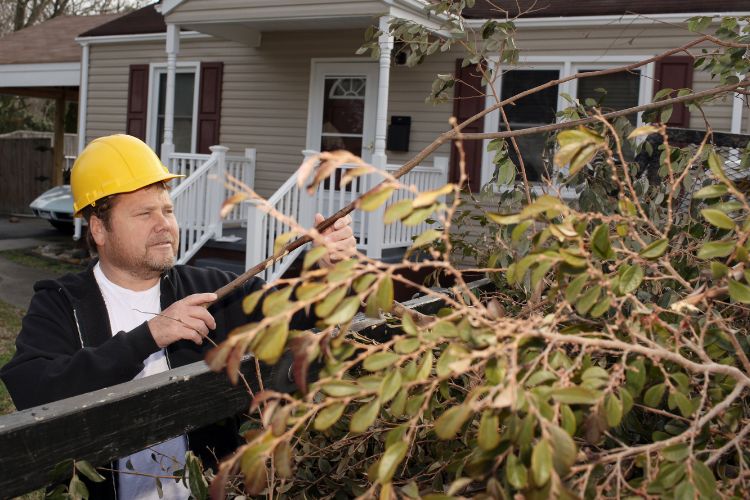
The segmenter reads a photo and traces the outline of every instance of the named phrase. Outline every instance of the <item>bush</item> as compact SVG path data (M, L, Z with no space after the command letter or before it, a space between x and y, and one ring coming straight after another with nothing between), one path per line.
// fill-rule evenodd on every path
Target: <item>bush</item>
M710 128L701 144L690 147L670 146L670 131L663 123L634 128L629 122L594 105L566 109L563 122L546 128L557 147L550 170L575 189L577 200L560 198L550 181L547 193L533 196L528 185L502 174L506 190L492 194L499 210L487 211L456 184L389 206L385 219L418 223L431 217L436 223L412 244L428 258L419 264L406 261L391 265L363 258L343 261L330 270L314 268L325 249L309 252L301 278L282 281L287 287L271 293L259 307L259 293L246 298L245 308L263 307L266 319L246 327L213 351L208 363L233 375L241 355L250 350L262 361L275 362L287 345L294 353L301 393L292 397L266 390L254 395L251 420L243 430L247 443L222 465L212 483L213 496L223 497L230 479L242 475L245 493L299 497L474 498L641 496L686 498L741 497L748 488L748 389L750 382L747 333L750 298L750 206L741 180L747 178L747 148L740 165L730 165L712 145ZM747 71L748 28L726 18L711 41L718 47L695 62L721 80L712 92L658 95L650 108L654 120L665 119L672 104L684 100L697 110L708 100L749 84L735 77ZM450 293L421 287L424 292L441 298L445 305L436 315L413 314L393 302L394 282L404 281L397 271L417 265L434 266L455 281ZM396 37L413 44L411 62L415 64L451 40L435 40L424 30L401 20L390 26ZM455 248L475 257L496 287L490 293L473 293L451 259ZM369 317L383 314L398 332L380 343L348 329L362 302ZM515 61L512 23L493 23L481 30L482 47L502 45L501 62ZM321 333L288 331L288 317L303 308L313 308L321 319ZM489 134L499 170L508 168L511 133ZM360 208L372 209L384 203L392 189L411 189L387 178L384 187L360 200ZM473 218L485 229L481 246L454 228L454 222ZM659 159L650 171L623 153L627 149ZM468 64L479 64L492 79L485 48L467 55ZM309 365L318 361L323 364L318 380L301 380ZM449 78L438 78L434 98L444 97ZM335 169L335 160L320 166L315 183ZM443 2L434 8L459 8L464 2ZM705 30L705 20L695 19L690 25ZM459 124L445 138L461 137ZM661 138L659 147L643 137Z

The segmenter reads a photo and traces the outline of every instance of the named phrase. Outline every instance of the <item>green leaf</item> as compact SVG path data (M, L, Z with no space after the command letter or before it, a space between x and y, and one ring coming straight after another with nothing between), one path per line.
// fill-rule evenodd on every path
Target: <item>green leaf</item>
M703 462L697 461L692 462L693 476L693 482L700 493L706 497L713 497L716 493L716 481L712 471Z
M554 450L553 458L553 462L559 475L564 476L575 462L577 453L577 448L571 436L563 428L551 424L548 428L552 446Z
M188 477L188 486L193 497L199 500L204 500L208 498L208 485L203 473L200 460L190 451L187 451L185 458L185 466Z
M620 278L619 287L622 294L626 294L631 293L639 287L644 277L644 271L638 264L634 264L625 269Z
M709 167L711 171L718 179L726 184L732 184L726 176L723 170L723 162L721 158L714 150L710 150L708 157L708 161Z
M288 286L280 290L277 290L271 293L263 300L262 307L263 316L272 316L280 313L287 309L290 305L288 300L293 290L293 287Z
M380 352L369 356L363 361L363 367L367 370L373 372L381 370L392 365L401 358L400 356L394 353L388 352Z
M428 350L424 356L418 368L416 377L415 378L416 381L422 381L428 379L432 371L432 367L434 359L433 355L431 350Z
M723 196L728 192L727 186L722 184L714 185L707 186L701 189L692 196L697 199L711 199Z
M667 239L661 239L653 242L648 245L640 251L639 255L644 258L649 259L654 259L659 257L664 254L668 246L669 240Z
M599 397L598 393L583 387L569 387L565 388L560 388L554 389L551 393L551 395L555 401L568 404L592 404L596 403Z
M501 437L499 431L499 417L490 410L485 410L481 416L477 438L479 446L482 450L489 451L495 448L499 445Z
M674 401L679 409L681 414L685 417L691 416L694 411L694 407L690 400L687 396L680 392L674 392L671 396L673 397Z
M434 429L438 437L443 440L446 440L454 438L462 426L471 415L472 411L468 405L464 404L447 409L435 422Z
M736 243L733 241L713 241L705 243L697 253L697 258L702 259L721 258L729 256L734 250Z
M85 476L90 480L96 483L103 482L105 479L89 462L84 460L75 461L75 467L79 472Z
M401 372L397 367L389 372L383 380L380 390L380 401L384 404L391 400L401 388L402 382L402 377Z
M381 280L376 293L376 303L378 308L385 312L391 311L393 307L394 293L394 287L392 278L390 274L385 274Z
M315 246L306 252L303 261L303 270L307 270L311 267L328 253L327 247L323 246Z
M628 136L628 139L634 139L634 138L659 132L658 128L652 125L644 125L634 129Z
M575 304L582 289L588 280L589 277L587 273L584 272L570 282L567 287L565 293L565 298L571 305Z
M326 407L319 412L318 413L313 424L314 429L318 431L325 431L337 422L340 418L343 412L346 407L346 403L340 402L336 402Z
M246 315L250 315L255 309L258 303L264 292L263 290L258 290L250 294L243 299L242 304L243 311Z
M535 484L539 486L545 485L549 480L553 464L552 463L552 450L547 440L541 439L534 447L531 460L531 466Z
M443 232L435 229L428 229L418 236L414 241L411 246L411 248L418 248L426 245L440 238Z
M726 229L730 230L735 228L735 222L728 216L720 210L707 208L702 210L701 209L701 213L706 220L713 225L717 227L722 229Z
M360 305L360 301L358 297L350 297L344 300L331 315L324 319L324 324L331 325L342 324L352 319L359 309Z
M598 226L593 232L591 241L594 254L601 259L610 259L613 255L609 235L609 225L605 223Z
M395 351L400 354L409 354L415 351L420 347L421 343L420 338L411 337L409 338L405 338L398 341L393 346Z
M88 489L85 484L78 476L74 474L69 483L68 488L68 492L70 496L73 500L86 500L89 498L89 494Z
M589 315L593 318L598 318L608 311L611 305L611 300L609 296L605 294L601 300L590 310Z
M653 386L648 389L644 395L643 400L645 405L652 408L658 408L663 398L665 390L665 383L661 383Z
M364 211L370 212L377 209L389 199L395 188L393 186L385 185L376 190L375 192L364 195L359 200L359 208Z
M491 221L501 225L509 225L516 224L520 223L522 219L520 214L509 214L505 215L491 212L486 212L486 215Z
M276 254L293 238L298 234L294 231L283 233L276 237L274 242L273 253Z
M331 314L343 299L347 293L347 289L346 286L340 286L331 292L321 301L315 305L315 314L320 318L326 318Z
M354 395L361 391L357 386L350 382L346 381L332 381L326 383L321 386L321 390L327 395L335 397L344 397Z
M453 184L446 184L440 188L430 191L419 193L413 201L413 208L421 208L431 206L437 201L439 197L452 193L454 188Z
M619 425L622 419L623 413L623 403L613 394L608 394L605 400L605 410L607 422L610 427L615 427Z
M710 261L710 267L713 279L718 279L722 278L728 274L729 270L728 266L722 263L715 261Z
M276 363L281 356L285 347L289 332L289 323L283 319L260 332L253 342L253 351L256 357L261 361L271 364Z
M582 315L585 315L599 298L601 291L601 285L595 285L586 291L577 301L575 306L578 313Z
M308 282L304 282L298 286L295 290L295 294L299 300L303 300L302 301L311 299L319 295L327 286L321 283Z
M389 482L395 473L398 466L403 460L408 449L408 443L404 441L400 441L393 444L386 449L378 464L377 474L378 480L381 484Z
M404 199L389 205L384 214L384 223L389 224L407 217L413 210L412 199Z
M734 301L739 302L745 304L750 304L750 286L746 285L735 280L730 279L728 287L730 296Z
M374 422L380 410L380 400L376 398L362 406L356 411L352 417L350 424L350 432L355 433L361 433L367 430Z
M505 471L508 482L515 488L520 490L526 488L528 483L528 474L527 469L524 464L520 461L516 455L512 454L508 456Z
M686 444L682 443L679 443L674 445L664 448L661 452L662 457L672 462L680 462L687 458L690 454L690 450Z
M674 496L674 500L695 500L696 496L696 490L694 486L686 479L679 483L675 488Z
M433 207L427 207L414 210L413 212L402 221L404 225L408 227L412 227L420 224L425 221L425 219L431 215L433 211Z
M528 229L534 222L531 220L526 220L519 223L513 230L511 234L511 239L513 243L517 243Z

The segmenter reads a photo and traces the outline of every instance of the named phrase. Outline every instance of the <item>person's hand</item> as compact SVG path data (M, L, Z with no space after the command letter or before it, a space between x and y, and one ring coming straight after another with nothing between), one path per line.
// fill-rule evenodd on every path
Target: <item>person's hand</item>
M149 329L156 343L162 349L177 341L184 339L192 341L199 345L203 343L203 338L208 335L209 331L216 328L216 322L204 305L217 299L217 295L213 293L201 293L188 296L174 303L148 322Z
M331 267L336 263L346 258L353 256L356 252L356 240L353 234L352 223L352 219L349 214L335 221L334 225L321 232L326 241L326 247L329 251L327 255L320 259L319 264L324 267ZM326 219L318 212L315 216L315 224L316 226Z

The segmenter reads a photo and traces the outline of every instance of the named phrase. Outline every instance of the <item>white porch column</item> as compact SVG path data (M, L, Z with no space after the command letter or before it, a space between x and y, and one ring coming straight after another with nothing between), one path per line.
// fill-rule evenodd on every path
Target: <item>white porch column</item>
M226 175L226 154L229 148L221 145L215 145L209 147L213 156L217 157L217 165L215 171L215 176L209 177L209 184L206 195L210 201L210 224L215 238L221 238L222 234L223 224L220 213L224 198L225 191L224 186Z
M174 122L174 111L175 89L177 55L179 51L180 33L179 26L172 23L167 24L166 44L167 62L167 78L165 98L165 114L163 140L161 147L161 156L162 162L168 165L169 159L174 150L173 138Z
M386 145L387 123L391 54L394 44L394 40L392 35L388 34L388 18L384 16L380 18L379 27L383 33L379 38L380 53L379 62L379 73L377 103L376 118L375 139L373 157L373 165L380 168L384 168L386 164L387 160L385 152Z
M385 169L387 162L387 157L385 151L386 145L387 123L391 54L394 44L393 36L389 34L388 18L384 16L379 19L379 27L383 34L379 38L380 56L375 135L374 150L372 158L372 163L376 168ZM384 206L368 215L367 255L372 258L381 258L384 232L383 222Z

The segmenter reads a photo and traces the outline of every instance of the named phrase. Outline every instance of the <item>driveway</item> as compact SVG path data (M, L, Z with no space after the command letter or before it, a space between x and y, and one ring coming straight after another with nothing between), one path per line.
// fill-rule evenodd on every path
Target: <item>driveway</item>
M0 251L30 248L52 243L59 243L73 240L70 236L64 236L43 219L20 217L14 222L6 215L0 215ZM59 273L18 264L7 259L0 255L0 300L26 310L33 294L33 284L40 280L60 277Z

